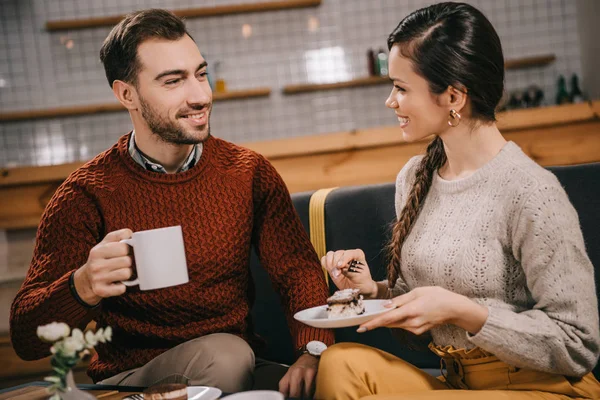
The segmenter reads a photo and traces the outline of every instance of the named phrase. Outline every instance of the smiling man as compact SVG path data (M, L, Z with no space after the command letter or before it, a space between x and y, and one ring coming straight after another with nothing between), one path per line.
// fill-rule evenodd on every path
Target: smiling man
M292 317L295 312L326 303L327 289L319 262L291 202L290 196L280 176L265 158L249 150L211 136L209 120L212 108L212 94L207 78L207 64L180 18L165 10L147 10L128 15L110 33L99 52L110 85L116 97L129 111L134 128L112 147L73 173L60 187L48 205L40 223L34 255L25 281L11 308L11 338L16 352L27 361L49 355L49 346L36 338L36 326L61 320L73 327L83 327L91 320L114 329L113 342L98 345L88 371L94 381L109 384L141 386L172 382L216 386L229 393L258 387L252 382L273 382L270 388L295 397L312 395L318 359L303 351L310 340L332 344L333 334L296 323ZM138 231L175 225L182 225L190 280L186 285L147 291L126 287L120 282L133 276L130 248L120 241ZM300 358L289 369L255 357L257 338L253 333L250 320L252 282L249 269L249 256L252 245L281 295Z

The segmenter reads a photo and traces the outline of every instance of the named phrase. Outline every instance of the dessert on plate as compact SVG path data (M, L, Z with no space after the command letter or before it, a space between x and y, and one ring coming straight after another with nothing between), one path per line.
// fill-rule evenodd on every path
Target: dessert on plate
M150 387L143 392L144 400L188 400L187 390L187 386L183 384L174 384L161 384Z
M327 299L327 315L329 319L334 319L338 318L351 317L363 314L366 311L363 303L363 297L360 293L360 289L343 289L335 292L332 296Z

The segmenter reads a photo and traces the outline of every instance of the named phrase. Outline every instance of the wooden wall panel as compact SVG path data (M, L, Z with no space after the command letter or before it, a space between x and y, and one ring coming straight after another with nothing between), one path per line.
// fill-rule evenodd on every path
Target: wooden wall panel
M8 229L19 228L27 228L36 227L47 203L56 189L60 186L61 181L56 182L42 183L31 185L0 187L0 228Z
M530 157L543 166L562 165L568 165L600 161L600 121L581 123L569 125L512 132L505 134L505 138L515 141Z
M273 164L282 176L291 193L329 187L388 182L395 180L397 174L405 163L413 156L424 152L428 142L394 144L379 148L357 149L334 153L302 156L272 160ZM531 157L543 166L573 164L600 161L600 123L595 122L532 130L508 132L504 136L509 140L515 141Z
M395 180L397 174L405 163L413 156L425 150L427 142L408 144L399 144L376 148L359 149L327 154L310 155L285 159L273 160L273 164L281 175L292 193L336 186L343 186L387 182Z

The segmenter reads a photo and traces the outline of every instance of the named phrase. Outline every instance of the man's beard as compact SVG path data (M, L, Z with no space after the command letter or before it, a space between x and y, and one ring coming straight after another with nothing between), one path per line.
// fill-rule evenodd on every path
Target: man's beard
M141 107L142 116L148 125L152 133L156 134L164 142L173 144L182 145L197 144L205 141L210 135L210 126L209 121L210 115L208 113L206 134L196 135L187 133L177 123L164 118L157 112L140 96L139 98ZM204 112L209 113L210 109L209 107L205 107Z

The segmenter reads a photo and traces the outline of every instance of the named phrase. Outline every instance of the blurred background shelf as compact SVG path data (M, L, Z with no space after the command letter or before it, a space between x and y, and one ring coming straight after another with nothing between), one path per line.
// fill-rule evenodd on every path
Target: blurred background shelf
M498 127L503 133L511 130L555 126L575 123L597 119L598 115L594 111L594 104L600 104L600 101L575 104L566 104L558 106L542 107L512 110L497 113Z
M370 86L390 83L389 77L385 76L371 76L358 78L352 80L339 82L318 84L311 83L286 85L283 89L283 93L289 95L301 93L339 89L346 88ZM524 68L528 68L547 65L555 61L555 55L551 54L516 59L506 60L505 65L505 70L512 70Z
M315 7L321 5L321 0L282 0L284 1L261 2L245 4L238 4L184 9L172 10L177 16L188 18L194 18L220 16L261 12L282 10L311 7ZM125 15L118 15L116 16L63 20L46 21L46 28L48 31L71 30L116 25Z
M33 110L28 110L0 113L0 122L50 118L103 113L125 111L119 103L104 103L79 106L70 106ZM290 95L311 92L378 85L389 83L389 76L371 76L358 78L348 81L318 84L296 84L283 86L283 94ZM213 101L236 100L270 96L271 88L261 88L233 91L222 93L213 93ZM554 55L545 55L505 61L506 69L515 69L546 65L556 60Z
M70 106L33 110L28 110L0 113L0 122L38 119L62 117L124 111L126 109L119 103L105 103L103 104L95 104L79 106ZM271 92L271 88L257 88L219 93L213 92L213 101L241 100L246 99L269 96Z
M553 54L548 54L546 55L541 55L535 56L516 59L506 60L505 63L505 70L512 70L526 68L536 67L548 65L556 60L556 56Z
M369 86L390 83L389 77L385 76L373 76L371 77L363 77L347 81L330 83L314 84L300 84L286 85L283 89L283 94L295 94L308 92L321 91L345 88Z

